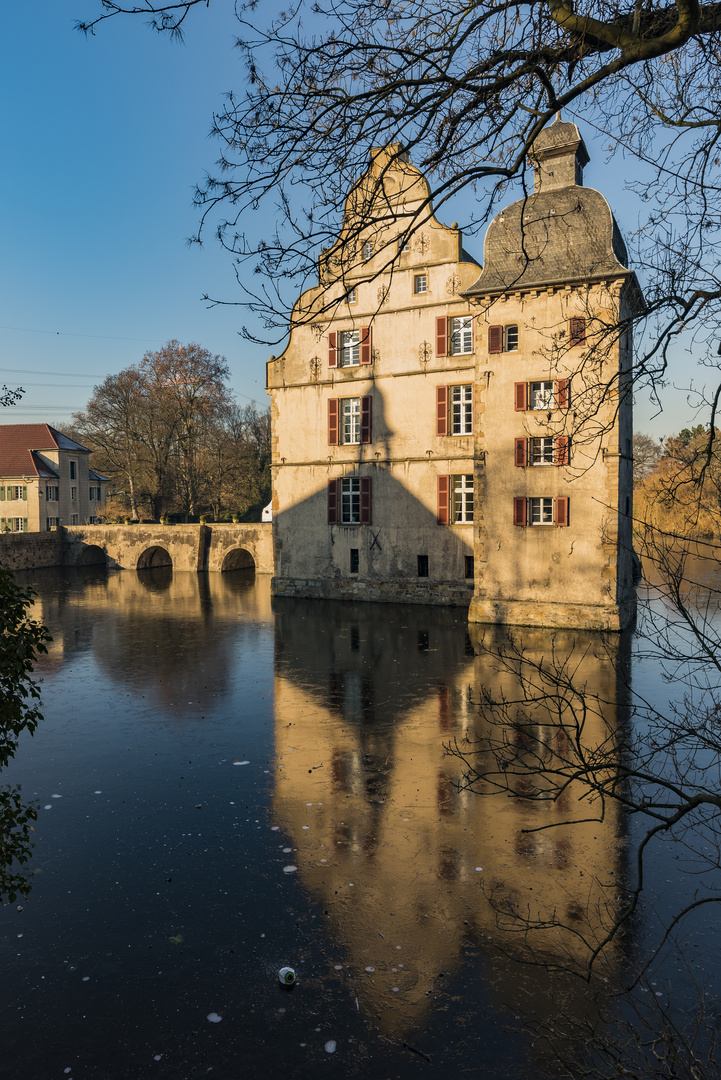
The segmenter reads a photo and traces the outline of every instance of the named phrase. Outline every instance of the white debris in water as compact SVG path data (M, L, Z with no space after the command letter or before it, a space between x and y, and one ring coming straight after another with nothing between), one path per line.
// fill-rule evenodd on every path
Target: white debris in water
M476 872L482 872L483 868L479 866L475 868Z
M156 1056L155 1054L153 1059L156 1061L160 1061L162 1057L162 1055L158 1054Z
M291 864L283 868L283 872L287 874L297 871L297 866Z
M399 992L399 987L392 987L392 991L395 992Z
M97 790L93 793L97 795L102 793L102 791L98 790Z
M82 981L90 981L90 977L88 976L84 976L86 977L83 977Z
M305 805L311 807L313 805L312 801L311 803L308 803Z
M270 831L279 831L280 826L272 826Z
M59 794L53 794L52 797L54 799L59 799L63 797Z
M44 809L48 810L52 808L52 805L50 804L46 804L44 807Z
M335 1040L330 1040L325 1043L325 1049L327 1053L331 1054L335 1052L337 1044Z
M250 764L250 760L233 760L233 765L237 766L241 766L245 765Z
M322 863L327 863L327 860L328 859L324 858L319 861Z
M281 850L283 850L283 853L289 853L293 850L289 847L285 847Z
M304 830L308 830L309 828L310 827L306 825L301 828Z
M336 965L334 965L334 969L337 970L342 970L342 965L338 964Z
M212 1023L217 1023L221 1022L222 1018L220 1015L215 1012L211 1012L207 1017L208 1021Z
M365 969L366 972L373 973L375 972L375 968L371 966L367 966Z
M70 1067L66 1067L64 1070L64 1074L69 1074L72 1072L72 1068Z

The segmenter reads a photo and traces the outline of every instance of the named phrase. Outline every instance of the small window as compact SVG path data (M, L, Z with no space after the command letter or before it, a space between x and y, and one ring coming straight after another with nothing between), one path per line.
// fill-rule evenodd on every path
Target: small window
M354 287L349 290L346 295L346 299L348 304L357 304L357 288Z
M13 532L22 532L27 530L24 524L26 519L21 517L17 517L12 519L13 523Z
M71 501L76 501L77 497L77 487L75 486L71 486L70 491L70 495Z
M77 526L79 522L79 519L77 514L72 514L70 520L70 525L73 526Z
M450 430L453 435L473 434L473 388L472 384L449 387L450 407Z
M426 274L419 274L414 276L413 283L413 291L415 295L425 294L427 291L427 278Z
M51 501L58 501L59 497L59 490L58 486L46 486L46 500Z
M504 328L504 351L510 352L518 350L519 338L518 329L518 325L511 325Z
M456 355L468 354L473 352L473 316L464 316L462 317L454 317L449 319L450 344L450 355Z
M76 462L72 460L69 462L70 474L70 479L76 479Z
M553 502L553 498L532 498L528 500L529 506L529 525L533 526L550 525L554 525Z
M539 381L529 383L529 409L534 410L554 410L554 385L553 381Z
M368 240L363 243L362 248L362 257L365 262L372 258L374 249L373 241Z
M571 346L584 344L586 339L586 321L585 317L576 317L569 320L569 334Z
M50 531L54 528L58 526L58 518L54 516L46 518L46 531Z
M453 523L473 523L473 474L452 475L453 513Z
M465 578L468 580L474 580L474 555L467 555L464 557L465 565Z
M341 444L359 444L361 440L361 398L340 399L340 440Z
M340 367L360 365L360 330L353 330L340 332Z
M14 485L12 490L13 494L12 496L14 500L21 500L26 497L23 493L23 485Z
M488 331L488 347L489 353L495 353L517 351L519 343L519 336L517 323L508 326L496 325L489 326Z
M340 485L341 498L340 515L340 520L342 524L359 524L361 519L360 510L360 477L341 478Z
M418 577L429 577L429 566L428 555L417 555L417 569Z
M410 251L410 240L407 238L401 238L398 242L398 247L399 253L404 253Z
M530 439L530 465L555 465L555 439L552 437L541 437Z
M359 549L350 548L350 574L358 574L359 570Z

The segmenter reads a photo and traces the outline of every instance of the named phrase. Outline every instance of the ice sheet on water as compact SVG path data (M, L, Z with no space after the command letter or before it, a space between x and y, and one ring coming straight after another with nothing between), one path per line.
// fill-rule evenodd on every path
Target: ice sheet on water
M337 1044L335 1040L330 1040L325 1043L325 1049L327 1053L331 1054L335 1052Z
M250 762L249 760L234 760L232 765L239 766L243 766L251 763Z
M212 1023L217 1023L221 1022L222 1018L220 1015L215 1012L212 1012L207 1015L208 1022L209 1021Z
M283 872L287 874L297 871L297 866L291 864L289 865L288 865L283 868Z

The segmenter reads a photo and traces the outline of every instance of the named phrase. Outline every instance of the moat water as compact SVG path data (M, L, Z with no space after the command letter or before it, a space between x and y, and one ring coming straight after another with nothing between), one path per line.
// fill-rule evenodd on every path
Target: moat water
M633 977L633 964L688 887L669 848L654 858L647 883L647 903L588 983L552 967L579 968L624 894L634 845L634 823L611 806L603 819L564 826L557 807L537 810L522 798L462 791L463 763L446 748L481 733L481 686L515 693L496 651L508 640L500 630L469 631L461 610L270 600L269 579L244 575L40 571L27 578L38 592L36 611L54 638L38 668L45 719L33 739L25 739L2 781L17 783L38 806L29 898L0 908L1 1076L17 1080L277 1077L435 1077L461 1075L530 1080L556 1074L554 1055L541 1036L556 1029L554 1052L577 1053L586 1041L584 1023L634 1012L615 992ZM677 692L660 678L657 661L635 650L634 638L524 631L521 645L535 658L553 651L574 657L574 675L606 701L609 726L633 724L627 689L662 702ZM718 990L718 932L709 913L684 925L682 951L654 969L653 984L637 986L634 1001L684 1013L694 980ZM283 965L297 972L292 990L279 985Z

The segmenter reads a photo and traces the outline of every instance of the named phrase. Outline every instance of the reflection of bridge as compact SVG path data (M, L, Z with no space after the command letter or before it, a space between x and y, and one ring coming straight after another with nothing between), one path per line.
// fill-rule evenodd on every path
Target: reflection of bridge
M63 562L67 567L100 564L123 569L139 569L163 566L189 571L224 571L255 568L259 573L273 573L271 523L257 524L167 525L142 524L136 525L95 525L66 527L63 531Z

